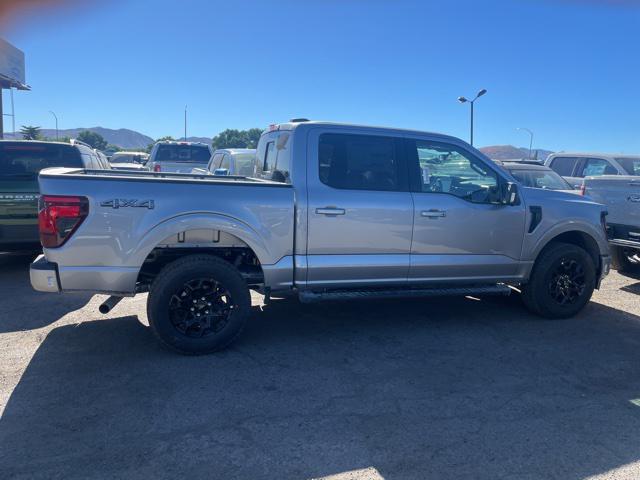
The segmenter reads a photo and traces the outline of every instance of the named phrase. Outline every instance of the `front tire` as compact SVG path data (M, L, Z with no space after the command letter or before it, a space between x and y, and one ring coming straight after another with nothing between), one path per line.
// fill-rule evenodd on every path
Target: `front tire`
M250 312L251 304L250 293L246 283L237 269L227 262L211 255L191 255L177 260L164 267L155 279L150 290L147 303L147 310L149 322L152 331L162 344L182 354L195 355L211 353L223 349L233 342L242 332Z
M544 249L535 263L529 282L522 288L522 296L525 306L533 312L546 318L555 319L572 317L582 310L589 301L591 297L596 284L596 268L590 255L583 249L573 244L553 243Z

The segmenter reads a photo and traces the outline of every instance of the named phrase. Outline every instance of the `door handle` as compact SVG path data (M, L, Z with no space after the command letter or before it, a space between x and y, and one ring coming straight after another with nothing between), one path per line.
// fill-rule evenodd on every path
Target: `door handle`
M421 215L422 217L433 218L446 217L446 211L434 209L430 209L432 210L427 210L421 211Z
M344 215L345 213L345 209L341 208L333 207L326 207L324 208L316 208L315 212L317 214L333 216L336 215Z

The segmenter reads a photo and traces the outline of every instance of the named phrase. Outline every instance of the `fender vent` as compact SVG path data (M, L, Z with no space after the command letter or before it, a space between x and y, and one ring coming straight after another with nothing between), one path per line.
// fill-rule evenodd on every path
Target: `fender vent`
M531 215L531 221L529 226L528 233L532 233L542 221L542 208L539 206L530 206L529 208Z

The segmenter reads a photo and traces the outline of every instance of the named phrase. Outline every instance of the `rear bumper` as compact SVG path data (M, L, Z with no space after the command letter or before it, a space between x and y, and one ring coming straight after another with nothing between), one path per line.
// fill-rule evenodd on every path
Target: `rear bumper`
M59 279L57 269L57 265L47 261L44 255L39 255L36 259L30 266L30 281L33 289L42 292L60 292Z

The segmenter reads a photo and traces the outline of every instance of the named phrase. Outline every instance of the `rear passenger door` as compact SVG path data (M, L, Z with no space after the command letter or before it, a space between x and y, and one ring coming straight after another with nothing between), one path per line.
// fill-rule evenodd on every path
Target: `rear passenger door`
M307 159L308 232L307 255L307 284L311 286L333 287L348 286L369 286L379 284L403 284L407 281L413 224L413 205L407 179L402 138L353 129L323 127L309 131Z

